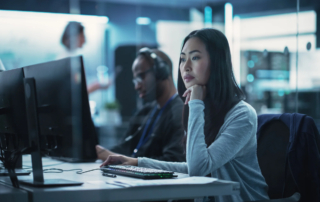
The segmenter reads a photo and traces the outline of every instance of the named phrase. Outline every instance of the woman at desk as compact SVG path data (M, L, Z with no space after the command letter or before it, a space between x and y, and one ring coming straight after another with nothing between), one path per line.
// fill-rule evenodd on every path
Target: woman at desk
M185 131L187 135L186 148L186 156L187 162L183 163L171 162L165 162L144 158L132 158L124 156L111 156L101 165L116 164L134 165L173 171L183 173L187 173L191 176L209 176L225 180L236 181L240 183L240 196L219 196L215 197L215 201L247 201L268 199L266 182L260 171L256 153L257 149L256 133L257 127L257 116L255 111L250 105L243 101L244 95L237 85L232 71L231 56L228 42L226 38L220 31L213 29L202 29L191 32L184 40L180 57L180 69L178 79L178 89L180 97L185 100L184 115L184 121ZM209 202L212 198L206 198Z

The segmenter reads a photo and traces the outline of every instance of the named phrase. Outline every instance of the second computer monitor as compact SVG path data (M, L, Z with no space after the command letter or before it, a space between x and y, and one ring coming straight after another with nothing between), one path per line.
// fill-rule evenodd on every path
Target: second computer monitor
M35 82L35 88L40 136L52 147L57 147L50 152L50 156L56 157L62 160L79 161L94 161L96 158L95 145L98 144L98 138L91 118L83 64L82 57L78 56L40 64L24 67L24 72L25 78L34 78Z

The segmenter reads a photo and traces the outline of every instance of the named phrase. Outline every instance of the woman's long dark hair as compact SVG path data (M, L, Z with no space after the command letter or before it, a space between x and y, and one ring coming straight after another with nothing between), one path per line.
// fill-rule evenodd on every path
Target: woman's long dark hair
M240 101L245 99L244 95L238 86L235 80L232 68L231 57L229 46L228 42L224 34L217 30L213 29L202 29L193 31L184 39L182 49L188 40L195 37L201 40L205 45L210 57L210 74L208 82L206 86L207 94L204 101L205 107L205 128L204 126L205 141L208 148L214 140L224 122L224 119L228 111ZM186 99L182 96L186 89L179 68L178 79L178 92L183 101ZM183 122L184 130L187 131L188 124L189 108L186 104L183 111ZM180 67L181 60L180 59L179 65Z

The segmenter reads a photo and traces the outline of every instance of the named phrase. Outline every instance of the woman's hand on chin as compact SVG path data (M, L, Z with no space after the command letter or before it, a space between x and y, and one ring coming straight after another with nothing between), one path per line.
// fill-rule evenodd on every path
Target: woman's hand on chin
M133 158L121 155L110 155L107 159L107 160L103 162L100 166L100 167L108 165L128 165L137 166L138 164L138 160L137 158Z
M185 102L185 104L189 104L187 103L191 100L197 99L202 100L204 100L206 96L206 86L196 85L198 84L194 85L190 87L184 92L183 97L186 97Z

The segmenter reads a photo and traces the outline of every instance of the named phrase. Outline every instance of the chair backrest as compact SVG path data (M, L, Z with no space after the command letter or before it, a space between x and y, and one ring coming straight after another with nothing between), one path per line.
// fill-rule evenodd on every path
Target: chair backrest
M290 171L288 165L286 168L286 158L287 148L289 141L290 131L288 127L282 122L278 120L274 120L267 123L261 127L259 137L257 141L257 152L258 160L262 174L264 177L269 188L268 192L270 199L278 199L284 197L288 197L294 194L297 190ZM282 197L282 193L285 185L284 195ZM285 173L288 175L285 178Z

